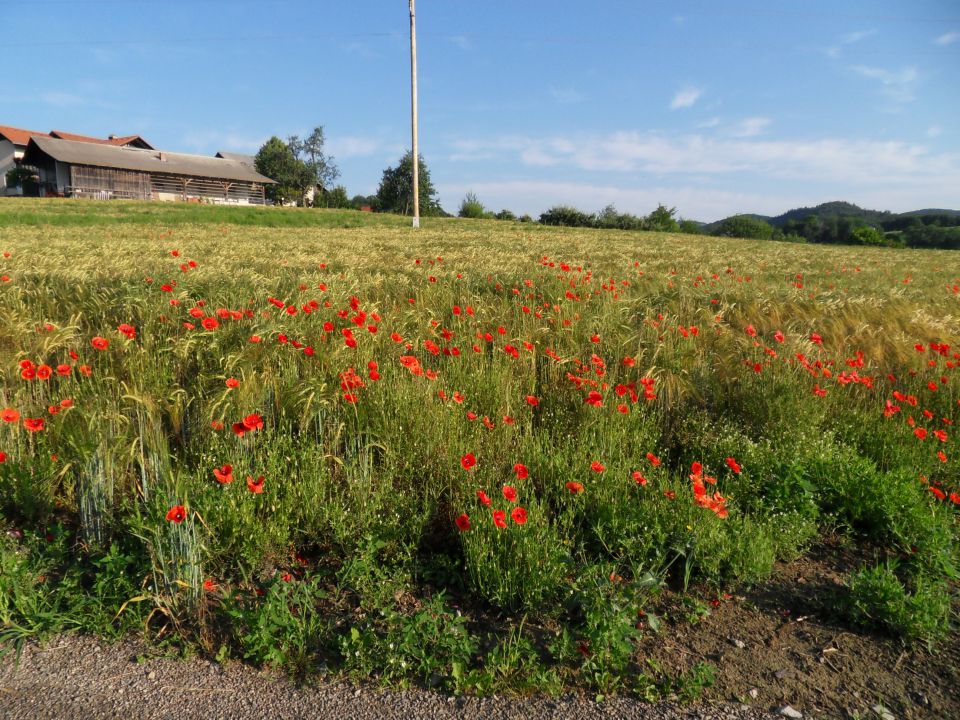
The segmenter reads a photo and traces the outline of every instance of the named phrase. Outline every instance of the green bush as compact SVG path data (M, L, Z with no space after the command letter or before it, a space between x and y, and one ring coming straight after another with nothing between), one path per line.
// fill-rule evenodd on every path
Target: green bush
M468 192L461 202L458 213L458 217L476 219L483 219L487 214L484 206L473 192Z
M453 691L461 691L467 681L467 671L477 649L477 641L467 628L466 619L447 606L445 597L441 594L425 600L422 608L412 614L405 614L393 609L385 609L378 615L371 615L354 625L341 638L340 647L346 669L361 679L368 679L372 676L388 680L405 682L410 678L417 678L421 683L431 686L439 685Z
M895 562L881 564L851 574L847 581L847 594L844 608L851 621L863 626L884 631L908 640L922 640L929 643L946 637L950 630L950 596L943 581L933 581L921 574L912 579L912 591L907 588L897 576Z

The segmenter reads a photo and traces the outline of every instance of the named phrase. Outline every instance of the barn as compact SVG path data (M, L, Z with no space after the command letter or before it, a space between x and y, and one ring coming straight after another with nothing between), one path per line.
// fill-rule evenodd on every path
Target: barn
M151 145L139 135L119 136L113 135L103 139L55 130L48 133L0 125L0 195L19 195L25 191L21 183L8 187L6 176L9 171L19 167L31 137L37 136L71 140L105 145L128 146L146 149L153 149Z
M20 163L38 169L40 195L105 199L171 200L233 204L265 204L265 186L274 182L245 163L222 157L210 157L162 151L140 147L133 144L121 145L88 142L41 135L32 135Z

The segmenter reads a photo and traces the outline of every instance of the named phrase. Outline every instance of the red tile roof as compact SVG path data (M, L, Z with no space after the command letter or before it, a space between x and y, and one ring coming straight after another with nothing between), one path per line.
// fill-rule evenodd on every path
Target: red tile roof
M120 137L113 136L107 139L106 142L113 145L122 146L126 145L131 142L139 138L142 140L139 135L132 135L128 136Z
M91 137L57 130L53 130L48 134L55 138L69 140L102 144L113 144L109 140Z
M0 138L4 138L16 145L27 145L31 136L47 136L49 133L15 128L7 126L0 126Z
M133 145L140 148L152 149L151 145L139 135L133 135L121 137L112 136L104 139L55 130L48 133L5 126L0 126L0 139L6 138L16 145L28 145L30 137L37 136L106 145L119 146Z

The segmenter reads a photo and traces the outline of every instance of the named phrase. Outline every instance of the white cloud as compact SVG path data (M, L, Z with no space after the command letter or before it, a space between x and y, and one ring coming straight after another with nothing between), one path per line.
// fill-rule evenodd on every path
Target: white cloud
M927 136L933 138L940 136L942 133L942 127L938 125L931 125L926 132Z
M704 129L716 127L720 125L721 121L720 117L716 116L708 119L701 122L696 125L697 128L704 128Z
M762 133L771 122L770 118L762 117L752 117L744 119L733 128L732 133L735 137L753 137Z
M956 31L951 31L937 37L934 41L935 44L945 46L960 40L960 32Z
M950 207L956 198L940 185L923 183L913 186L844 188L812 187L802 190L783 188L748 191L723 187L705 187L692 182L632 185L563 181L521 179L502 181L477 181L466 183L437 183L438 192L445 198L461 198L468 191L475 192L486 207L495 210L506 208L519 214L528 213L535 217L541 212L556 204L568 204L593 213L612 203L621 211L644 216L662 203L677 208L680 217L709 222L738 213L780 214L791 208L816 205L824 202L842 199L866 208L901 212L926 207Z
M254 136L234 131L206 130L208 131L193 131L184 136L181 142L183 147L194 151L213 154L218 151L231 151L250 154L256 153L263 144L267 138Z
M449 42L458 48L465 51L473 49L473 45L469 38L463 35L453 35L446 38L448 42Z
M868 30L856 31L848 33L839 37L839 45L832 46L825 49L826 55L832 58L838 58L842 53L842 46L853 45L875 34L879 31L873 28Z
M677 207L680 216L707 221L718 219L737 212L780 213L791 207L792 197L682 186L628 187L606 184L541 180L514 180L505 182L437 183L438 191L445 197L462 197L468 191L475 192L486 207L495 210L506 208L518 213L528 213L535 216L549 207L558 204L569 204L587 211L596 211L612 203L622 212L646 215L662 203Z
M702 90L697 88L688 87L680 90L675 94L670 104L670 109L689 108L695 104L702 94Z
M559 136L544 138L512 136L454 142L455 151L466 156L479 152L503 162L519 160L524 166L564 168L590 172L645 173L657 176L707 177L750 176L766 180L775 179L803 180L807 182L843 184L850 186L913 185L960 187L960 154L934 154L925 146L892 140L886 141L840 138L804 139L761 139L746 137L712 137L699 134L674 135L652 132L623 131L605 135Z
M854 44L877 33L877 29L871 29L869 30L852 32L842 36L841 35L840 42L846 45Z
M343 159L353 157L365 157L373 155L381 148L381 143L377 140L372 138L356 136L334 136L329 139L326 144L326 150L338 159Z
M584 96L573 88L555 88L551 87L549 91L552 98L559 103L564 104L575 104L584 101Z
M913 86L918 78L918 73L916 68L912 66L907 66L897 71L893 71L879 67L858 65L850 68L855 72L866 78L876 80L881 83L883 93L894 102L899 104L914 101Z
M82 97L71 93L52 91L40 93L40 99L43 103L57 107L63 107L83 105L88 104L88 101Z
M380 55L368 43L359 41L352 41L346 43L341 46L344 51L365 60L372 60L379 59Z

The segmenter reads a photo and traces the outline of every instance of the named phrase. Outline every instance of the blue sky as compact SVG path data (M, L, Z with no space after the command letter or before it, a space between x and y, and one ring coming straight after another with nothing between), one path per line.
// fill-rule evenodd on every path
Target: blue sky
M465 192L473 190L487 207L537 214L555 203L570 203L593 212L612 202L621 210L645 215L659 203L676 206L681 217L710 221L738 212L777 214L793 207L843 198L875 209L960 208L960 5L955 0L743 1L418 0L421 147L444 206L454 212ZM384 168L396 162L409 144L408 3L404 0L0 0L4 80L0 87L0 123L37 130L59 129L101 136L139 133L161 149L209 154L222 150L253 153L269 135L305 134L322 124L350 195L374 193Z

